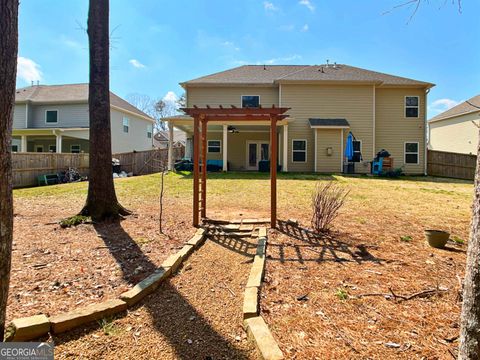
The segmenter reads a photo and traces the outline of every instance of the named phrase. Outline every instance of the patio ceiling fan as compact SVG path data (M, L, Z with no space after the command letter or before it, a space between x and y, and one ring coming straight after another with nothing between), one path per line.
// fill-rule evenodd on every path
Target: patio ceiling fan
M228 131L231 133L239 133L238 129L237 129L233 126L229 125L228 127Z

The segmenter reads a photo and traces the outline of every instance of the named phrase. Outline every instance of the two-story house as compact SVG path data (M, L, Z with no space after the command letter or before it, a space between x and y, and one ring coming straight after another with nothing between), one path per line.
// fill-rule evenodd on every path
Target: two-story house
M181 83L186 92L187 107L225 106L250 107L289 107L289 117L278 123L278 159L283 171L333 173L343 171L344 152L347 136L351 132L355 138L353 150L357 151L355 173L369 173L370 162L380 150L386 149L393 158L395 168L402 167L406 174L424 174L426 170L426 109L427 93L434 84L343 65L328 64L311 66L293 65L252 65L242 66ZM224 170L239 170L257 170L260 160L269 160L269 123L237 123L227 121L223 123L212 123L208 125L208 147L207 158L222 161ZM187 116L176 116L169 119L170 129L176 128L187 132L186 157L192 154L193 119Z
M89 119L88 96L88 84L68 84L64 85L36 85L16 90L12 144L12 152L68 152L72 153L89 152ZM147 150L152 149L154 120L149 116L115 94L110 93L112 152L116 153Z

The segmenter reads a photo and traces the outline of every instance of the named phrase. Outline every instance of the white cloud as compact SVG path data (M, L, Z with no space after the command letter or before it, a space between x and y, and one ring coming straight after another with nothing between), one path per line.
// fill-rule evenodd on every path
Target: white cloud
M133 67L138 68L146 68L146 66L136 59L133 59L129 60L129 62Z
M428 110L432 112L436 115L442 112L446 111L455 106L459 104L464 101L458 101L451 99L446 98L442 98L434 101L428 106Z
M309 30L309 26L310 25L306 24L302 27L301 31L303 32L307 32Z
M238 51L241 49L235 45L236 44L231 41L225 41L221 43L221 45L227 48L234 49L232 50Z
M290 56L273 58L261 61L256 62L257 65L263 65L263 64L267 65L282 64L289 63L293 61L298 60L302 58L300 55L296 54Z
M43 76L39 65L32 60L28 58L22 57L18 57L17 64L17 77L26 82L29 83L32 81L38 81L42 80Z
M178 96L172 91L168 91L164 97L162 99L163 101L173 103L177 101L178 100Z
M299 3L301 5L305 6L312 12L316 11L315 10L315 7L311 2L310 0L300 0Z
M274 3L267 1L265 1L263 2L264 8L267 11L278 11L279 9L278 7L273 4Z

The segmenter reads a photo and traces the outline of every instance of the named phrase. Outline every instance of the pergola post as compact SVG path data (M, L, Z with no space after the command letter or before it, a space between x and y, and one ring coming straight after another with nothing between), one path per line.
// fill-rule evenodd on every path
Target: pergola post
M277 174L277 118L274 114L271 117L271 125L270 142L271 146L270 167L271 193L271 228L276 228L277 212L277 192L276 188Z
M206 219L206 192L207 170L207 128L208 124L207 123L207 119L201 119L202 129L202 166L201 189L201 217Z
M193 150L193 226L198 228L199 222L199 135L199 115L194 116L194 127Z
M225 124L223 126L223 148L222 146L223 154L223 166L222 170L225 172L228 171L228 143L227 145L228 139L228 126L229 125Z

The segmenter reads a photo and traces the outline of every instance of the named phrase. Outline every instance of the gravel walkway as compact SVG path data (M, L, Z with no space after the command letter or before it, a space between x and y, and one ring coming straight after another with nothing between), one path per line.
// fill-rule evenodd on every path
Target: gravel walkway
M54 338L56 344L55 355L57 359L73 358L84 359L250 359L257 359L258 355L253 345L247 341L242 325L242 307L244 290L255 251L256 239L248 238L240 240L234 238L212 237L184 263L177 275L166 282L155 292L121 318L92 325Z

